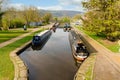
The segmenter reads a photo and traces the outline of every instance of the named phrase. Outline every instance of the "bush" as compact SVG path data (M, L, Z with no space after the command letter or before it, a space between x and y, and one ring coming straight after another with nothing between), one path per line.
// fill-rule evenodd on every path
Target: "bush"
M2 20L2 26L4 26L0 29L7 30L9 29L9 22L5 19Z
M111 41L117 41L115 40L120 39L120 32L118 31L114 31L116 32L108 33L107 35L107 39Z
M17 19L15 19L11 22L10 27L11 28L21 28L25 25L24 24L23 20Z

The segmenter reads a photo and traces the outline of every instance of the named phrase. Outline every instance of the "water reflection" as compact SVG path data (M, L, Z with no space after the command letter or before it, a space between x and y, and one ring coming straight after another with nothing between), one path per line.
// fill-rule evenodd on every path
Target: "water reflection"
M71 49L68 36L69 32L63 32L63 29L56 29L56 32L53 34L51 36L47 42L46 43L41 50L34 50L30 47L27 49L21 54L20 55L21 59L26 63L29 69L29 80L73 80L74 76L75 75L78 68L74 65L76 64L72 55Z

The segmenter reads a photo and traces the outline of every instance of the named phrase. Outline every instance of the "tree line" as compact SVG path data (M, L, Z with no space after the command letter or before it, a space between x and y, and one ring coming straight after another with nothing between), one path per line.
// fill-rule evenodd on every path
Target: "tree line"
M3 2L4 2L4 0L0 0L0 29L3 30L8 30L10 28L19 28L24 26L22 25L27 25L29 27L31 22L42 22L44 24L49 24L49 23L52 18L52 14L50 13L41 14L41 13L36 7L32 6L27 7L23 6L23 10L18 10L14 8L11 8L13 7L6 9L8 10L3 11L1 10Z
M85 29L96 33L97 36L102 36L104 35L108 40L115 41L118 39L120 39L120 0L87 0L83 2L82 1L83 6L86 10L86 13L84 14L84 18L80 18L83 20L83 25Z

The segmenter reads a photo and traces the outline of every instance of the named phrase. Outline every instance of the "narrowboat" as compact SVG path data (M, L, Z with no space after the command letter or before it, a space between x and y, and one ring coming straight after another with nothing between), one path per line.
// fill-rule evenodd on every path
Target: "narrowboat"
M72 53L74 57L77 61L83 61L89 56L89 52L87 50L85 46L82 42L77 42L79 43L75 42L72 44L72 50L73 52Z
M65 32L68 31L72 30L71 29L71 26L67 24L66 23L63 29Z
M80 62L84 61L89 55L89 53L86 47L80 38L78 34L77 35L74 31L70 31L69 36L70 43L72 51L72 54L75 59Z
M33 36L32 42L32 46L37 46L41 44L50 36L52 32L50 30L46 30Z

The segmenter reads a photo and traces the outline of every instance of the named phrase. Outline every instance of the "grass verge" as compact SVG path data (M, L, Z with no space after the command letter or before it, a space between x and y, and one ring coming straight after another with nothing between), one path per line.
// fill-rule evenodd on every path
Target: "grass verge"
M98 36L93 32L86 31L81 28L83 27L77 26L75 27L88 35L92 38L94 39L107 48L113 52L118 53L119 51L119 45L117 41L116 42L112 42L106 39L104 35L100 36Z
M10 30L8 31L0 31L0 43L4 42L11 39L12 38L14 38L22 34L27 33L30 31L17 30Z
M93 65L89 66L89 68L86 73L85 80L92 80L91 76L92 74L92 66Z
M39 32L43 31L43 29L40 29L40 30L32 34L30 34L30 35L23 38L14 42L15 43L12 43L2 48L0 48L0 80L13 80L14 78L14 66L12 62L9 57L9 53L17 48L21 46L25 43L31 40L33 35Z
M96 54L92 54L89 58L89 61L87 63L88 68L85 73L85 80L92 80L93 78L93 71L96 58Z

